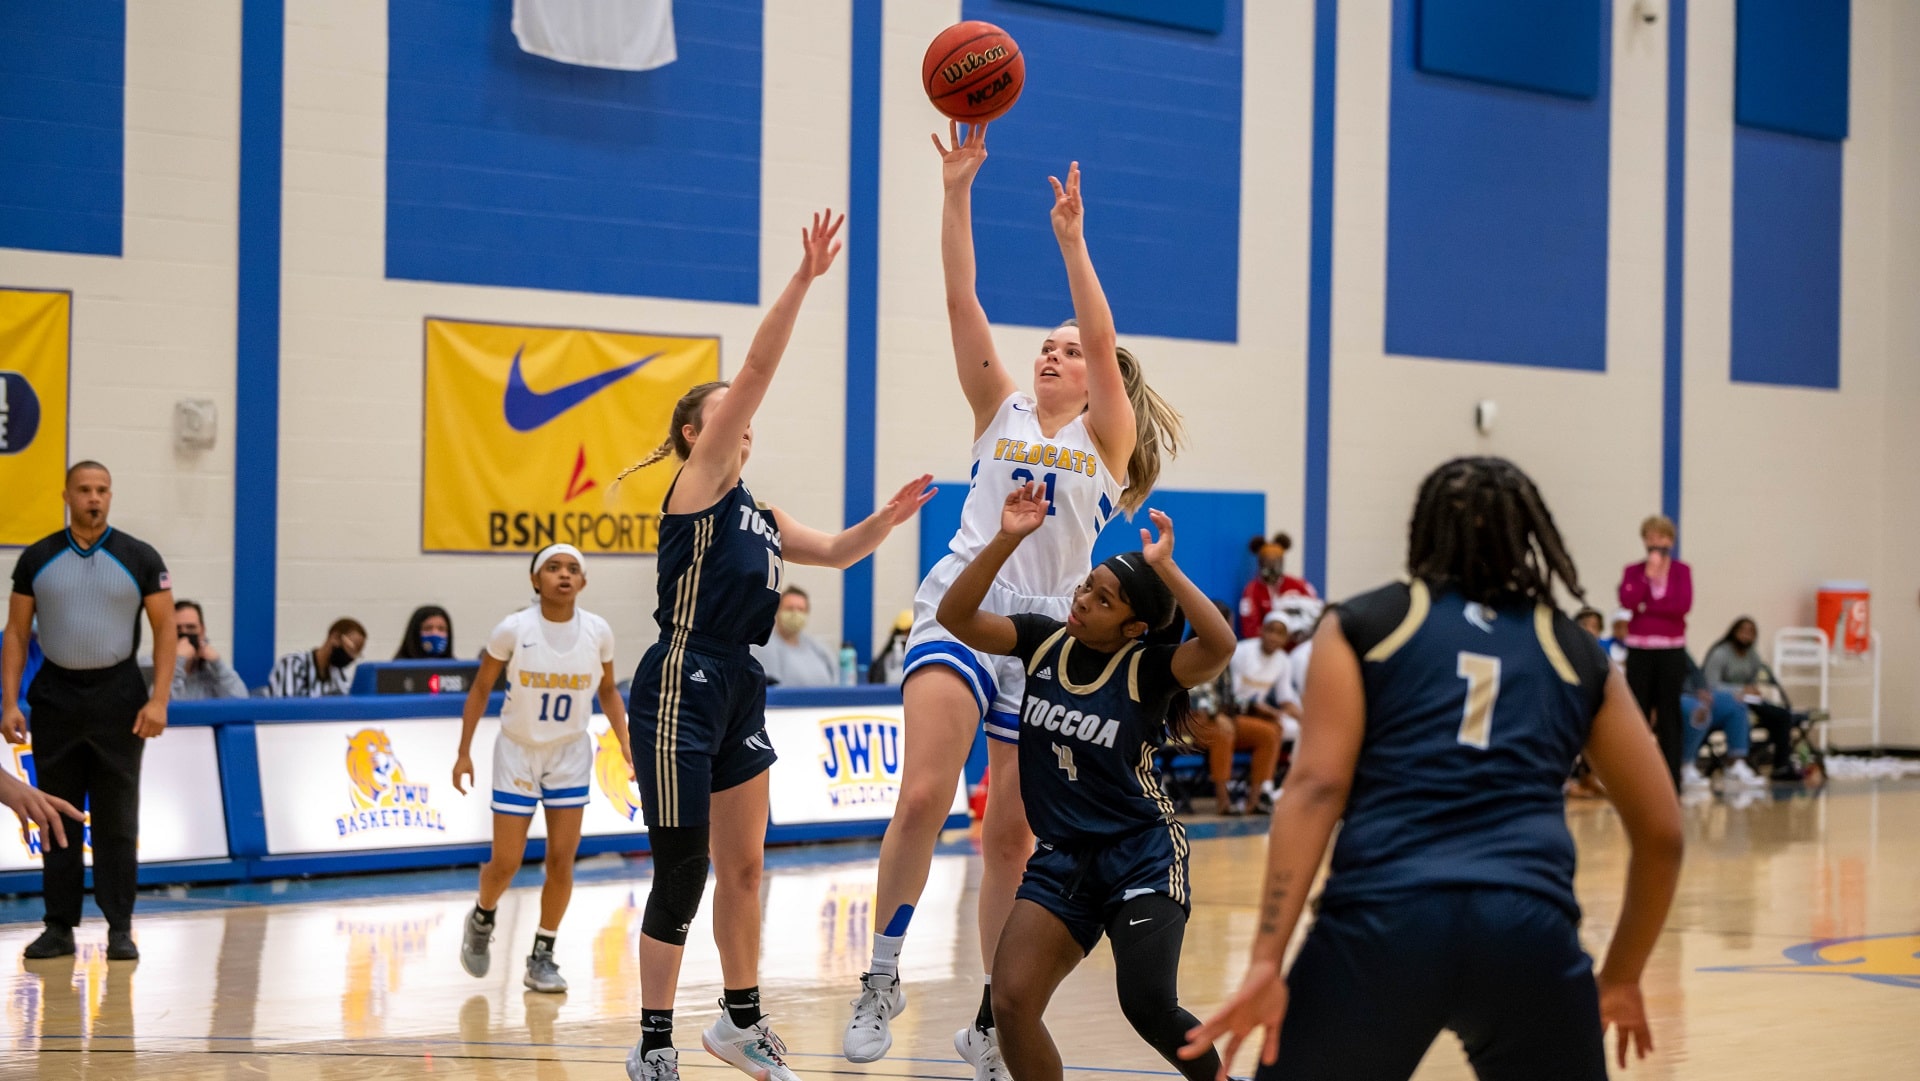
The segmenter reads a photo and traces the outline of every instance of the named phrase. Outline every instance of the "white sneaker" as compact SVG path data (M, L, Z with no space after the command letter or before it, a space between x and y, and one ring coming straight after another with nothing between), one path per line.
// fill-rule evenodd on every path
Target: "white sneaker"
M1003 1063L994 1031L981 1032L977 1027L969 1026L956 1034L954 1044L961 1057L973 1066L975 1081L1011 1081L1011 1076Z
M720 1017L702 1035L703 1046L710 1053L759 1081L800 1081L783 1060L786 1049L783 1041L771 1030L769 1018L764 1016L753 1025L743 1029L734 1025L726 1011L723 999Z
M530 990L550 994L565 993L568 988L567 982L561 975L551 951L537 945L527 960L523 985Z
M848 1062L871 1063L883 1057L891 1047L890 1019L903 1013L906 1003L905 992L899 986L897 977L879 973L867 973L861 979L863 990L859 998L853 1001L854 1013L844 1036L843 1053Z
M1689 763L1682 766L1681 779L1682 787L1688 789L1703 789L1708 787L1708 781L1695 764Z
M1728 786L1743 788L1770 788L1770 781L1756 774L1744 760L1737 760L1725 770L1725 782Z
M670 1047L656 1050L643 1056L640 1043L636 1043L627 1057L625 1065L628 1081L679 1081L679 1075L676 1050Z

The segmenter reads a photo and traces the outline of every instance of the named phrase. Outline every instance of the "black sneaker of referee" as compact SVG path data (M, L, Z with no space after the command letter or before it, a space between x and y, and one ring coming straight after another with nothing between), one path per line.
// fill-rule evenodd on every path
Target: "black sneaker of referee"
M48 924L42 934L26 947L22 956L28 960L39 960L70 956L75 955L76 949L72 930L63 926Z

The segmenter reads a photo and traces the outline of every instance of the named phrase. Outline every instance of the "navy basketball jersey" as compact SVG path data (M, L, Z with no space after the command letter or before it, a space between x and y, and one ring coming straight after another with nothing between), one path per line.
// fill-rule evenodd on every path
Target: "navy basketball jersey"
M756 503L742 481L709 508L691 514L661 514L658 549L658 607L654 615L664 642L679 632L740 646L766 643L774 624L784 577L780 535L771 509Z
M1040 840L1064 848L1109 842L1118 836L1174 822L1175 807L1159 788L1152 760L1164 730L1167 708L1178 687L1170 668L1175 645L1145 647L1134 641L1112 655L1095 652L1067 636L1063 622L1035 614L1010 616L1019 634L1015 653L1027 671L1019 745L1021 788L1029 823Z
M1598 642L1559 612L1524 600L1491 608L1419 582L1386 586L1336 606L1345 636L1362 660L1366 713L1363 740L1322 906L1385 900L1442 887L1515 887L1544 895L1578 918L1573 882L1575 850L1565 822L1562 785L1600 707L1609 668Z

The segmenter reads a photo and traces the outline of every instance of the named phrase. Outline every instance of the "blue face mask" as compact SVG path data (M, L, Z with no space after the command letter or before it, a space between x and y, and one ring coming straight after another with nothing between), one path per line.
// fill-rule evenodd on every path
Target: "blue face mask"
M437 656L445 655L449 644L449 637L444 635L430 634L422 634L420 638L421 645L430 655Z

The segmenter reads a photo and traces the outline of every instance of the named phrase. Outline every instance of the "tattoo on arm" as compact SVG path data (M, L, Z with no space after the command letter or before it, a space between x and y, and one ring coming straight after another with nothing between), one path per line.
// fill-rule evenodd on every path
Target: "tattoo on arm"
M1262 905L1259 930L1260 935L1272 935L1280 933L1279 923L1286 898L1291 891L1293 875L1291 871L1277 871L1269 885Z

